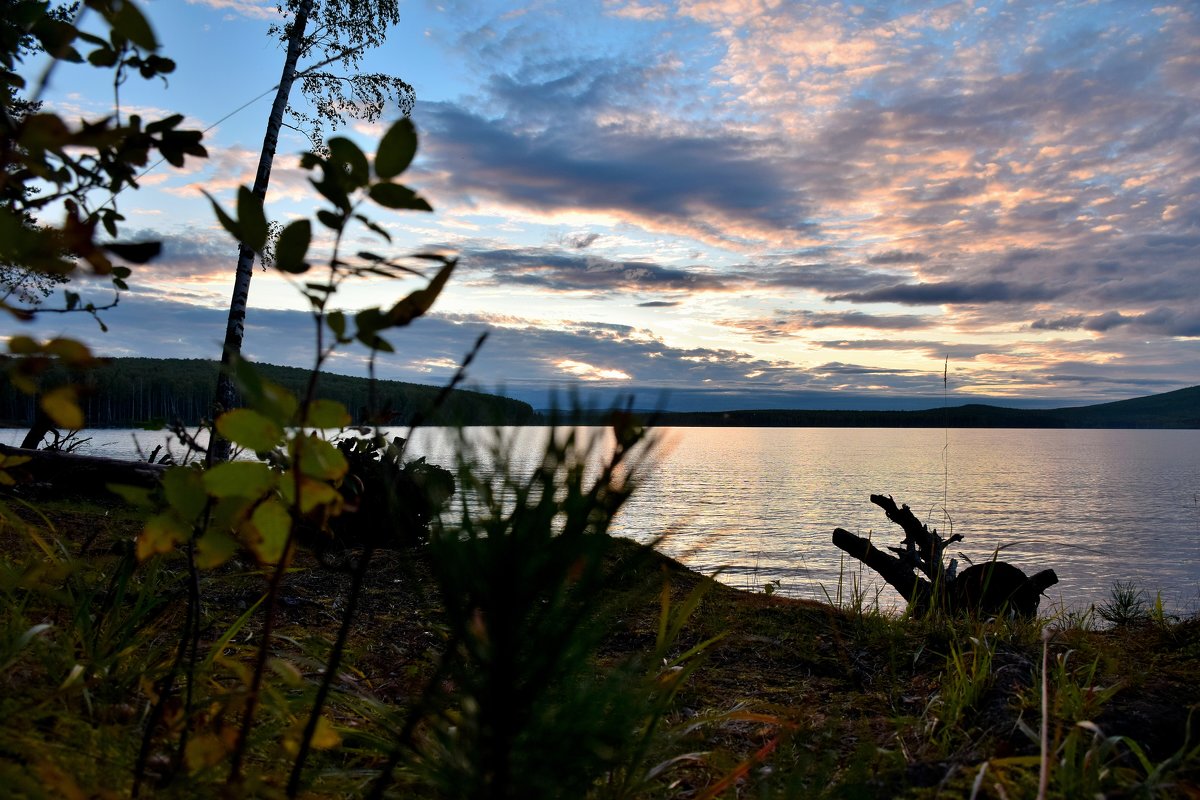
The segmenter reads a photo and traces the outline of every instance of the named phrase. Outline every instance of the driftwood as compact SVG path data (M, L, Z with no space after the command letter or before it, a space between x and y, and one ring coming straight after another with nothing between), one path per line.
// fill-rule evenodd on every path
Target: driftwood
M995 560L973 565L957 573L955 560L951 560L949 568L944 563L944 552L950 545L963 539L960 533L944 539L935 530L921 523L906 504L898 507L891 496L871 495L871 502L881 507L889 519L901 527L905 534L900 547L889 547L890 553L878 549L867 539L838 528L833 531L833 544L874 570L908 602L911 609L918 613L934 609L947 613L967 613L985 615L1009 613L1030 618L1035 614L1043 591L1059 581L1053 570L1047 569L1030 576L1011 564Z
M160 464L81 455L58 451L26 449L0 445L0 456L7 458L26 458L30 460L13 467L9 470L20 483L49 484L69 494L105 493L109 484L151 487L157 485L166 467Z

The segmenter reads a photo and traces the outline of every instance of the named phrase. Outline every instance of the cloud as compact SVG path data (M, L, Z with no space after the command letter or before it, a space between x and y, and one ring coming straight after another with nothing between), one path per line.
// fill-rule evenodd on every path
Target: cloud
M885 252L874 255L868 257L867 262L873 265L910 264L918 264L927 260L927 256L921 253L896 250L890 250Z
M225 10L237 15L252 19L273 20L277 19L279 14L275 0L187 0L188 4L194 4L204 5L219 10Z
M774 317L730 320L721 321L724 326L749 332L758 341L768 341L783 337L792 337L808 331L829 328L888 330L906 330L932 327L934 319L918 315L874 315L856 311L841 312L800 310L788 312L778 311Z
M897 339L845 339L814 341L809 343L833 350L866 352L875 351L902 352L916 353L933 360L948 359L953 362L971 361L981 356L1006 352L1010 347L989 344Z
M545 248L514 248L499 250L463 250L462 264L473 273L485 276L475 279L491 285L532 287L553 292L591 292L614 298L616 292L671 292L728 291L728 282L704 268L682 269L665 267L649 261L616 261L597 256L581 256L569 251L558 251Z
M604 7L607 14L617 17L641 21L653 21L666 19L671 14L667 4L650 2L644 3L633 0L604 0Z
M1125 314L1119 311L1112 311L1093 315L1079 314L1064 316L1053 319L1038 319L1030 324L1030 329L1051 331L1080 330L1101 333L1123 327L1129 327L1139 332L1173 337L1194 338L1200 337L1200 311L1193 310L1189 313L1165 307L1161 307L1144 313Z
M1062 289L1044 285L1016 284L1001 281L967 282L946 281L934 283L901 284L864 291L833 295L827 298L831 301L870 303L894 303L906 305L935 305L1030 302L1052 299L1065 293Z
M731 132L706 136L683 132L649 132L623 127L584 126L586 132L574 132L560 123L548 128L521 129L510 117L490 118L457 105L423 104L420 116L429 129L425 168L441 177L442 185L430 190L442 195L495 200L539 211L583 210L613 215L652 230L666 231L726 243L790 234L803 239L812 231L802 194L779 179L780 164L762 156L763 143ZM521 87L511 87L505 94L511 100ZM534 96L528 101L535 106L546 99Z
M596 233L593 232L585 234L581 233L572 234L563 238L563 244L573 249L586 249L596 242L601 236Z

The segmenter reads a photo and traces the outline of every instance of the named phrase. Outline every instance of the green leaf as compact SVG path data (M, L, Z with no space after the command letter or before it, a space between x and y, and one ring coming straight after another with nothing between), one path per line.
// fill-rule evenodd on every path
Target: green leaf
M350 424L351 419L345 405L339 402L325 399L317 399L308 406L306 419L303 423L309 427L326 429L331 428L342 428Z
M220 416L216 422L218 432L227 439L238 445L257 452L269 451L277 445L283 433L281 426L272 420L257 412L249 409L235 409Z
M205 190L201 189L202 193L206 196L213 208L214 212L222 226L239 242L243 240L241 229L237 221L232 218L223 210L218 202Z
M278 500L270 499L256 507L249 522L243 529L248 538L247 545L261 562L268 564L277 563L284 553L291 528L292 521L288 510Z
M106 68L114 66L117 62L117 53L111 47L105 46L91 52L87 57L87 61L92 65L99 68Z
M346 322L346 318L344 313L340 311L333 311L328 314L325 321L340 343L345 338Z
M146 133L155 134L166 132L176 127L183 122L184 118L183 114L174 114L162 119L147 124L145 128Z
M224 532L216 530L209 530L197 539L195 555L197 566L202 569L211 569L219 566L229 560L236 553L237 543L233 538Z
M222 530L227 531L236 530L247 521L254 508L258 498L232 496L217 498L210 511L208 530Z
M162 483L167 501L180 520L190 521L199 516L207 502L207 494L200 471L187 467L174 467L167 470L163 476Z
M384 229L380 226L361 214L354 214L355 218L359 220L365 226L386 241L390 243L392 239L391 235Z
M348 469L348 463L343 453L327 441L313 437L303 437L294 441L293 455L299 450L299 469L303 475L320 480L337 481L345 475Z
M304 261L311 242L312 228L311 223L307 218L293 222L286 226L280 234L275 244L275 266L282 271L295 274L299 274L308 270L310 265Z
M261 394L256 406L259 411L283 426L291 423L297 415L299 403L294 394L285 388L276 384L263 381Z
M387 327L387 321L383 314L379 308L371 307L362 310L355 315L356 330L359 337L368 337Z
M205 472L203 481L208 493L215 497L260 497L275 486L277 475L267 464L261 462L231 461L214 466Z
M409 165L414 158L417 148L417 135L410 118L402 118L387 131L381 140L375 158L375 171L377 176L383 179L391 179L402 173Z
M320 209L317 213L317 217L320 222L332 230L340 230L345 225L346 219L344 215L333 212L326 209Z
M424 289L415 291L394 305L387 315L388 327L399 327L407 325L413 320L421 316L429 310L447 282L457 263L456 259L447 259L443 266Z
M268 226L263 207L263 199L244 186L238 188L237 206L238 210L238 220L242 233L242 242L256 252L262 253L268 234Z
M124 0L118 7L111 21L113 29L142 49L147 50L156 50L159 46L152 29L150 25L133 0Z
M369 165L366 157L360 148L349 139L342 137L333 137L328 142L331 163L342 171L343 177L348 180L352 188L358 188L366 185L369 180Z
M151 490L144 487L116 484L107 484L106 488L119 496L128 503L140 508L153 508L153 503L151 497Z
M138 264L146 263L160 255L162 248L162 243L157 241L134 243L119 243L115 242L102 245L104 249L125 260ZM131 273L126 269L121 273L116 272L118 268L114 268L113 273L116 278L126 278Z
M408 187L393 183L378 183L371 186L369 196L378 204L391 209L429 211L433 210L429 203Z

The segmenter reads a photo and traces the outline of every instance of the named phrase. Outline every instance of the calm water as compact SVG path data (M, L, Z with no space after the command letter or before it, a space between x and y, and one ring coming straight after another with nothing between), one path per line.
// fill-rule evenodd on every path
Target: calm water
M835 526L873 537L878 545L897 544L902 534L869 499L871 493L891 494L943 534L960 533L967 538L951 550L984 561L999 547L1003 558L1031 572L1052 566L1061 579L1048 596L1073 608L1106 599L1113 581L1129 580L1162 593L1166 606L1182 612L1200 609L1200 431L896 429L778 429L682 428L660 430L663 442L656 469L649 471L615 525L615 532L644 541L661 539L660 549L705 573L723 567L722 580L743 588L759 588L776 579L783 594L822 599L860 573L854 560L845 564L829 539ZM91 430L91 454L131 457L135 434L147 452L158 440L150 432ZM450 467L454 449L445 431L418 432L411 450ZM535 458L546 429L517 429L512 433L518 461ZM879 596L884 606L895 606L899 599L888 589ZM20 431L0 431L0 442L20 441ZM487 437L481 430L467 432L476 441ZM861 576L871 587L876 585L869 570Z

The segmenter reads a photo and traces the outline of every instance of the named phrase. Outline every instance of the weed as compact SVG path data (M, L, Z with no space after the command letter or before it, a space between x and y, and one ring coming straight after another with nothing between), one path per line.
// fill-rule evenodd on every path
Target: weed
M1151 620L1151 613L1144 592L1131 581L1117 581L1112 586L1109 599L1098 606L1096 611L1104 620L1116 626L1126 626L1146 623ZM1158 600L1158 607L1161 612L1161 595Z

